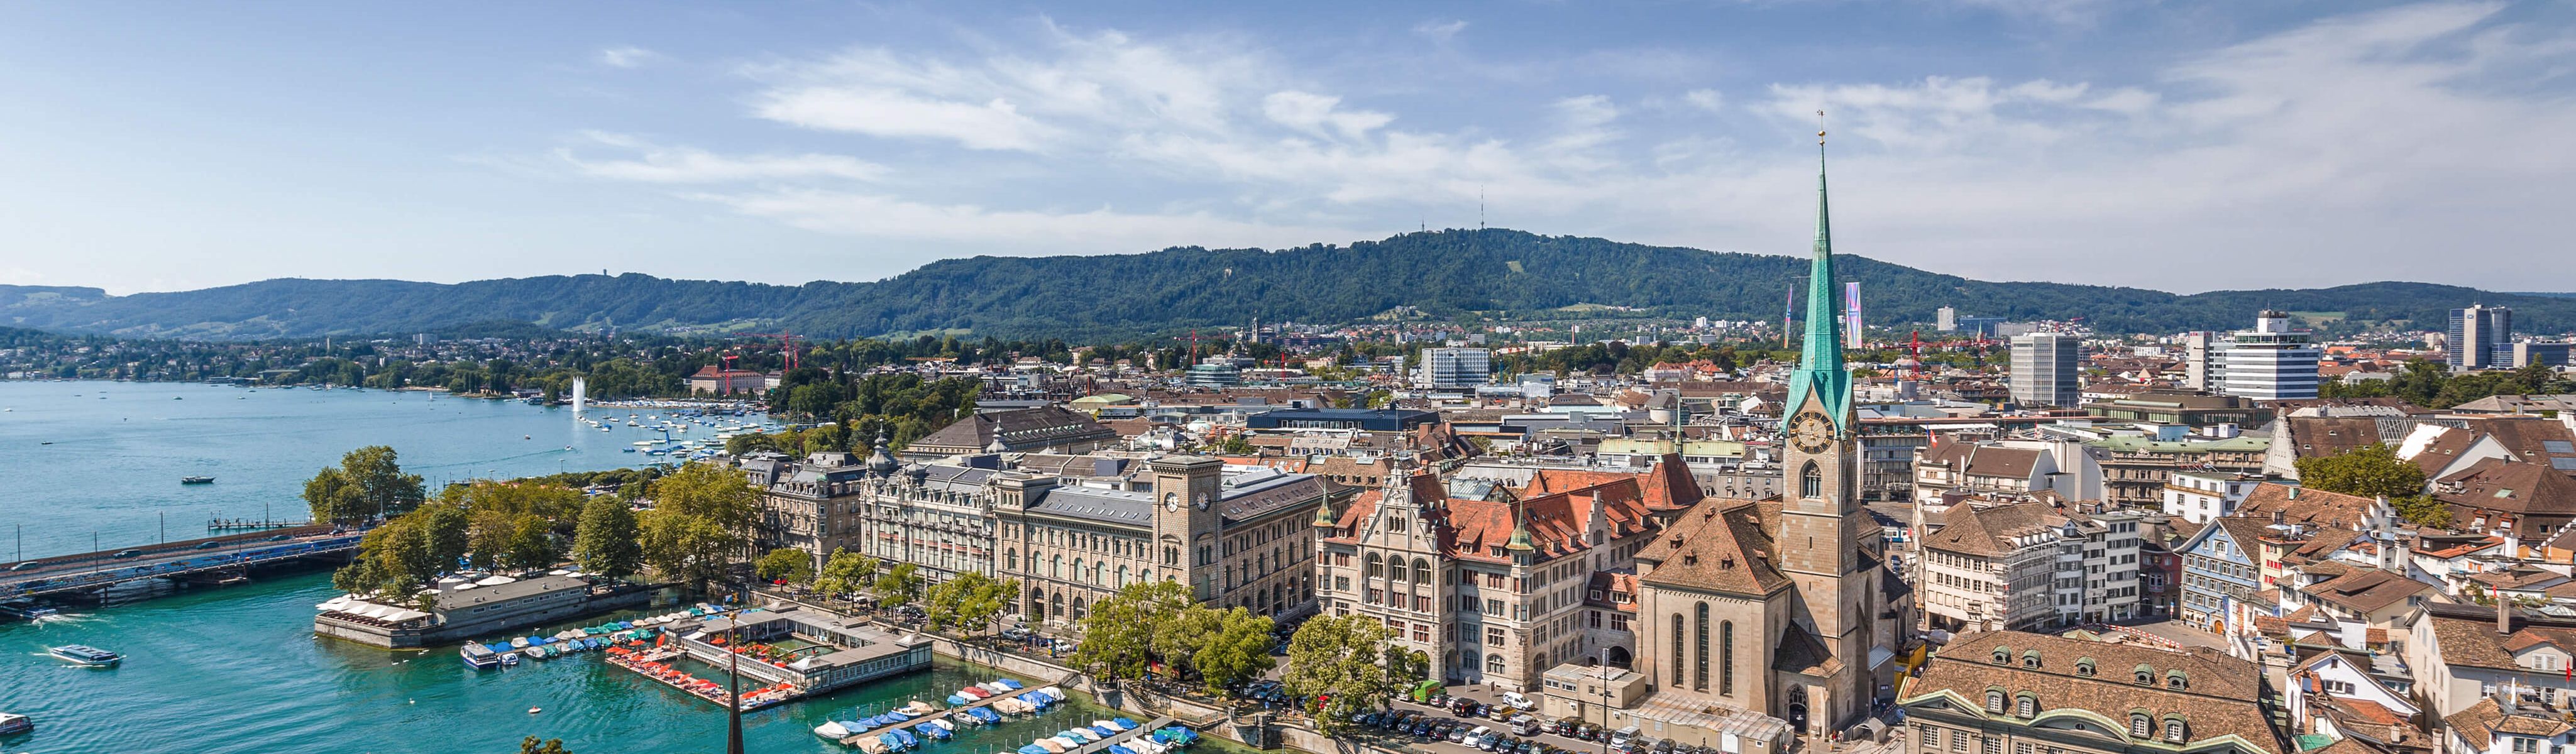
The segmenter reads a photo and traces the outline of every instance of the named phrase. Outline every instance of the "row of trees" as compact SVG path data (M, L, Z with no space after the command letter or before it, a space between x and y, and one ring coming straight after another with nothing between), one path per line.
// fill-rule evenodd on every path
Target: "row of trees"
M622 579L649 567L658 574L700 587L717 578L747 544L746 533L757 510L758 492L741 473L715 466L695 463L663 477L616 475L627 484L610 494L588 495L569 484L551 480L483 481L449 486L432 503L406 502L404 488L417 489L418 476L401 473L391 450L380 446L352 451L339 467L323 470L307 488L318 520L365 521L375 509L393 512L365 536L353 562L334 575L336 587L396 599L410 599L442 575L465 568L537 570L571 559L582 571ZM633 498L649 497L654 507L638 513ZM383 507L374 502L381 486L392 488Z
M1084 639L1070 660L1075 666L1105 679L1140 679L1158 665L1173 679L1195 677L1212 693L1271 669L1276 662L1268 651L1272 643L1273 619L1238 608L1220 610L1197 603L1188 586L1174 580L1133 583L1097 603L1080 621Z
M2530 394L2555 394L2576 392L2576 381L2560 375L2552 367L2537 363L2517 369L2452 373L2444 363L2430 360L2413 360L2390 379L2358 380L2335 379L2322 382L2319 387L2320 396L2327 398L2397 397L2417 405L2433 408L2448 408L2493 395Z

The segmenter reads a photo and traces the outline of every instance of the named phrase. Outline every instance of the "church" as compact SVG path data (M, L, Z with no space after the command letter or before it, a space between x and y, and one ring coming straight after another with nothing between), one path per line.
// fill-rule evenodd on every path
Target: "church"
M1785 476L1780 497L1762 501L1708 498L1683 513L1636 554L1638 599L1635 671L1645 675L1654 690L1640 710L1703 710L1722 707L1766 713L1808 733L1839 729L1864 717L1900 635L1889 601L1905 589L1884 566L1880 529L1858 500L1860 463L1851 375L1846 368L1833 304L1836 299L1819 131L1820 157L1818 209L1802 361L1792 376L1781 429Z

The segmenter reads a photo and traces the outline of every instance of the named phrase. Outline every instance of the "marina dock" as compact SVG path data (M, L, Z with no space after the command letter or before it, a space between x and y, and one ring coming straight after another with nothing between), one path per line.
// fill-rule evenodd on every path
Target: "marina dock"
M872 739L879 735L890 731L911 729L930 720L950 718L967 710L990 706L1004 699L1015 698L1017 694L996 694L970 703L932 712L901 723L875 728L840 739L839 744L856 747L856 742L862 739Z

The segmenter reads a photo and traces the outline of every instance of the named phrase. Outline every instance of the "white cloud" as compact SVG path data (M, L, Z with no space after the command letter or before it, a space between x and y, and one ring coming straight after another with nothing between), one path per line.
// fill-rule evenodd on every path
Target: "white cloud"
M827 233L962 243L996 250L1131 251L1178 243L1288 245L1353 235L1349 229L1406 227L1433 211L1461 216L1487 195L1506 225L1720 249L1795 252L1806 237L1814 157L1799 145L1819 108L1829 111L1846 250L1947 272L2016 279L2044 278L2159 285L2179 289L2348 282L2356 276L2455 280L2462 264L2510 265L2511 248L2547 248L2555 231L2516 216L2553 217L2552 198L2576 194L2576 103L2496 88L2569 63L2567 32L2500 25L2493 5L2430 4L2339 17L2164 63L2134 82L1974 75L1778 83L1730 103L1714 89L1678 87L1678 97L1524 96L1454 126L1428 125L1452 113L1407 111L1310 77L1249 45L1049 30L1044 42L981 55L918 56L874 48L754 70L756 116L814 130L928 142L988 153L946 189L977 202L797 185L784 165L810 166L813 155L731 159L674 148L629 147L634 158L578 163L597 175L605 164L633 179L750 171L792 185L698 196L744 213ZM1046 196L1107 196L1128 207L1175 202L1185 210L1031 209ZM1723 117L1626 120L1622 99L1647 112L1686 107ZM803 173L806 178L875 176L854 168Z
M774 179L829 178L874 181L882 179L889 170L884 166L841 155L813 154L783 154L724 156L694 148L657 146L631 136L589 131L583 135L590 143L632 154L626 159L586 159L571 148L556 149L555 157L582 174L595 177L653 183L716 183Z
M598 52L596 58L600 64L618 68L636 68L664 58L661 54L648 49L632 46L621 46L603 49Z
M1412 30L1414 34L1437 42L1446 42L1452 39L1469 25L1466 20L1451 20L1446 22L1434 21L1426 21L1416 25Z
M1218 247L1272 247L1310 243L1318 239L1345 239L1365 235L1328 227L1272 224L1199 213L1128 213L1105 207L1082 211L997 210L970 204L934 204L881 195L809 190L787 190L748 194L709 194L697 196L749 215L769 218L813 231L853 236L985 245L1048 253L1126 253L1182 245Z

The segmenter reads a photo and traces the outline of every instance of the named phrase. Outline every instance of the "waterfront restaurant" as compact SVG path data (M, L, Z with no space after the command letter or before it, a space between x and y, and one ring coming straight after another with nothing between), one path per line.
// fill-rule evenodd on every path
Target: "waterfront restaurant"
M428 593L436 597L426 612L412 605L380 603L352 593L316 605L315 633L390 648L413 648L460 641L610 610L643 605L650 597L649 591L629 585L595 585L577 574L559 574L525 578L495 575L474 579L448 578Z
M773 610L753 608L730 618L708 618L698 629L678 637L678 645L692 658L719 668L728 667L727 649L711 642L738 627L739 643L765 643L788 652L788 659L773 662L748 660L740 666L745 677L767 683L794 684L802 694L820 693L869 680L924 669L932 665L932 640L918 634L897 635L859 619L843 618L797 609Z

